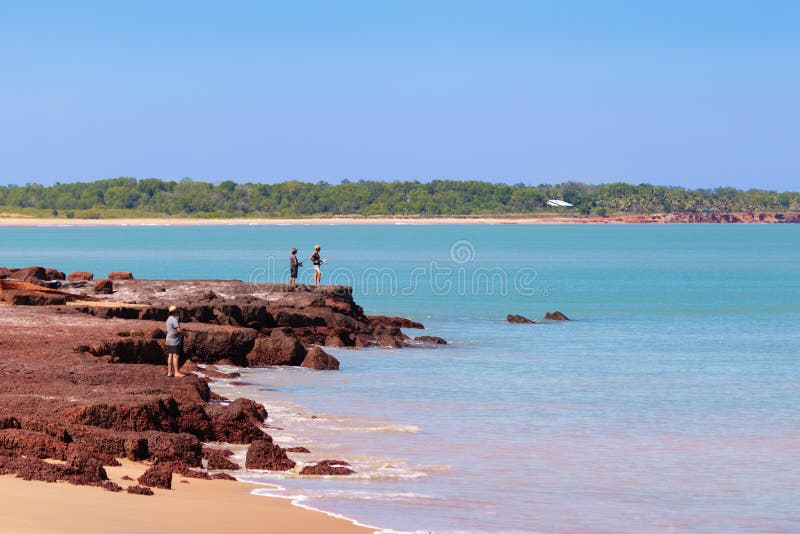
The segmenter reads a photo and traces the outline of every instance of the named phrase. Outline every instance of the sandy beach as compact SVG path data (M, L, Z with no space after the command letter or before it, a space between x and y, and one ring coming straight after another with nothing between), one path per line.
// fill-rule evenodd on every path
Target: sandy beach
M613 215L603 217L594 215L582 216L575 213L555 214L544 213L534 217L527 216L445 217L320 217L298 218L190 218L182 217L85 219L44 218L22 217L15 214L0 214L0 227L12 227L139 226L237 226L304 225L308 226L327 225L492 225L515 224L527 225L538 224L653 224L698 223L800 223L800 213L716 213L712 214L696 213L664 213Z
M420 225L477 224L535 224L588 222L586 218L567 217L513 218L488 217L484 218L458 218L454 217L430 218L347 217L281 219L275 218L241 218L219 219L185 218L161 218L79 219L11 217L0 215L0 227L83 226L228 226L251 225L390 225L397 224Z
M354 525L348 521L294 506L286 499L251 495L254 485L234 481L189 479L174 474L172 490L154 489L154 496L133 495L125 492L113 493L97 487L23 480L10 476L0 476L0 524L5 534L36 534L41 533L82 534L88 532L127 533L179 533L190 529L194 534L228 532L240 534L269 532L303 534L366 533L374 530ZM138 478L147 466L122 459L122 466L106 468L109 479L125 487L136 483L121 477Z

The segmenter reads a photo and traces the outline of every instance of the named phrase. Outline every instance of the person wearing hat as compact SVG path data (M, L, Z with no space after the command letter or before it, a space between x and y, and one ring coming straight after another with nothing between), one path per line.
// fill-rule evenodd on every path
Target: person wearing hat
M292 248L290 259L290 285L295 285L295 281L298 276L298 272L299 266L302 266L302 262L299 262L296 255L297 253L297 248Z
M308 259L311 259L314 266L314 285L319 285L321 281L321 277L322 275L320 266L323 262L320 256L320 250L321 248L319 244L314 246L314 251Z
M182 331L177 317L178 313L177 307L173 305L168 308L169 316L166 321L166 332L167 376L172 377L180 377L185 376L178 371L179 367L179 363L182 341Z

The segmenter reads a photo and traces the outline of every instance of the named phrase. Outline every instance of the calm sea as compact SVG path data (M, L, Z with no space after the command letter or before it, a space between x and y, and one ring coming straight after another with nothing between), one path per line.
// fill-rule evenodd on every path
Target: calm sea
M242 479L281 484L284 490L262 492L297 497L304 504L384 528L446 532L800 532L800 226L745 225L603 226L552 225L376 226L277 225L228 227L0 228L0 266L39 264L67 270L129 270L141 278L229 278L271 281L288 277L287 255L293 245L307 256L316 242L329 260L324 279L354 285L355 297L368 313L406 316L425 323L428 333L448 339L444 348L331 350L343 363L339 373L286 368L245 370L243 379L256 385L236 388L222 382L215 388L227 396L248 396L267 405L275 438L285 446L305 445L319 458L345 459L356 467L358 476L332 480L244 472ZM537 319L558 309L574 320L564 323L518 325L505 322L509 312ZM312 276L307 265L300 276Z

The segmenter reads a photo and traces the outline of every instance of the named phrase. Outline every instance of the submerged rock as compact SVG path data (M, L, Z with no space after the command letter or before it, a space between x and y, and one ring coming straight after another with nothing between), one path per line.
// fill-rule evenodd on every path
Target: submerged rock
M337 460L322 460L316 464L303 467L300 473L302 475L333 476L341 476L355 474L354 470L349 468L350 464L346 462Z
M510 314L507 316L507 320L509 323L524 324L536 324L536 322L526 317L519 315Z
M549 320L558 321L569 321L570 319L560 311L556 311L554 312L550 312L546 313L545 318L545 319Z
M433 344L446 345L447 341L440 337L434 336L429 336L419 336L414 338L414 341L425 343Z

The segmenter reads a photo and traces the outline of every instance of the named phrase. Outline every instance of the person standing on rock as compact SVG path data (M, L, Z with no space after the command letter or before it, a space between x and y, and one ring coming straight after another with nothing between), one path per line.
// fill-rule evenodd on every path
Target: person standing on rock
M166 337L167 369L167 376L172 377L180 377L185 376L179 372L179 362L182 343L182 331L177 317L178 313L177 307L173 305L168 308L169 316L166 321L166 328L167 332Z
M320 265L328 261L321 259L320 254L321 247L318 243L314 248L314 251L309 258L312 262L314 266L314 285L319 285L321 281L321 277L322 275Z
M298 270L301 265L302 267L302 262L299 262L296 255L298 250L294 247L291 252L290 259L290 285L295 285L296 278L298 277Z

